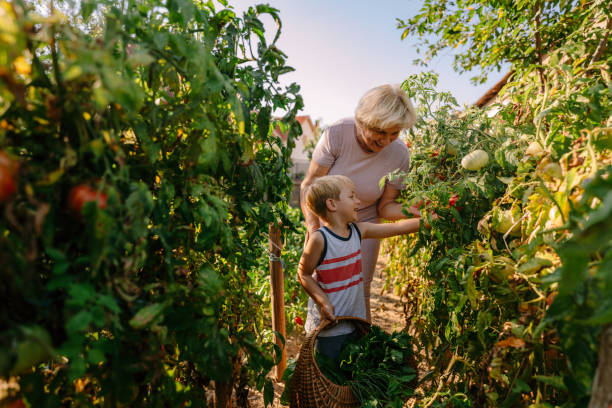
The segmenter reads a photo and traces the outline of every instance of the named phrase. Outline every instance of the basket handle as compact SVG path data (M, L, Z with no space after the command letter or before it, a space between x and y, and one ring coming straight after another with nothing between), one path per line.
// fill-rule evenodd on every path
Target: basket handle
M326 318L323 318L318 326L315 330L318 333L330 325L334 325L338 323L338 319L337 317L335 321L330 320Z
M371 323L363 319L355 317L349 316L337 316L335 321L332 321L326 318L323 318L320 323L318 327L315 329L314 334L315 332L318 336L318 333L326 328L332 327L337 324L342 320L354 320L363 322L369 325L371 324Z

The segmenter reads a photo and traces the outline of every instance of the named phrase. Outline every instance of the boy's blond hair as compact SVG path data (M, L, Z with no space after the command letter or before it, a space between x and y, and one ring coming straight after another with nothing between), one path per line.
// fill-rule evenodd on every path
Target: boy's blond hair
M416 111L412 104L407 93L398 85L385 84L371 89L362 96L355 111L355 118L358 124L366 127L384 130L398 127L402 129L407 129L412 127L416 123L417 117Z
M306 193L306 204L311 211L321 218L326 219L327 217L327 210L326 201L330 198L337 200L339 199L342 187L347 185L353 188L354 184L348 177L340 175L328 175L317 178L309 187Z

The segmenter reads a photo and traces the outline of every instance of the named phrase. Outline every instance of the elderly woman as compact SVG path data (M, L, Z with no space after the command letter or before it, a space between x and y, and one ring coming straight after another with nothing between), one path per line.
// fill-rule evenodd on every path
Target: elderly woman
M382 218L389 220L406 218L402 211L402 205L395 201L403 187L398 181L387 180L382 191L379 186L380 179L396 169L405 172L409 171L410 157L407 146L398 138L402 130L412 127L416 121L416 112L406 93L397 85L382 85L369 90L360 100L355 111L355 118L343 119L327 128L315 148L309 168L301 185L300 194L308 235L318 229L320 225L318 217L309 210L305 203L305 194L309 186L320 176L338 174L349 177L355 183L355 192L361 203L357 213L360 222L378 222ZM379 251L380 241L376 239L365 239L362 243L362 265L367 319L371 321L370 304L370 290ZM418 216L418 211L413 209L414 214Z

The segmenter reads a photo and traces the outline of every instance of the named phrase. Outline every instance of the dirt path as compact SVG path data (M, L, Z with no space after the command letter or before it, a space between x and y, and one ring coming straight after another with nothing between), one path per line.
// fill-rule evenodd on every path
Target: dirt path
M405 324L402 305L400 297L388 292L383 293L384 278L381 275L385 264L383 259L378 262L371 290L372 299L371 297L372 318L373 324L380 326L384 330L388 332L402 329ZM294 333L287 338L287 358L296 358L301 344L304 338L304 331L300 333ZM252 408L264 408L263 399L262 395L258 392L254 391L250 391L249 396L249 401ZM281 395L284 387L283 383L274 383L275 399L272 408L278 408L283 407L279 401Z

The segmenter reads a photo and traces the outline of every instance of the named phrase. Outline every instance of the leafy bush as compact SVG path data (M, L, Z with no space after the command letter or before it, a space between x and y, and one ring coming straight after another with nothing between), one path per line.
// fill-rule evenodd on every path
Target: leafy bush
M266 6L251 7L241 18L230 8L215 9L212 2L143 0L123 2L80 2L80 13L72 22L56 10L42 18L21 1L0 3L0 148L18 167L16 192L3 198L0 222L0 295L5 301L0 313L0 375L18 375L23 396L34 406L111 406L180 405L205 406L213 381L219 405L230 397L234 385L242 399L249 384L264 390L269 403L273 386L265 377L274 363L270 332L261 329L263 299L256 293L253 279L261 254L252 244L266 239L269 222L291 223L285 214L292 183L287 175L294 136L302 132L294 114L303 106L296 84L283 90L277 83L278 76L292 69L285 65L285 55L265 39L259 15L268 14L280 23L277 10ZM290 132L287 146L271 134L275 109L287 111L278 124Z
M504 103L485 111L470 109L458 114L452 96L435 92L435 77L426 74L409 78L404 84L422 108L420 121L407 139L414 152L412 170L404 179L408 187L402 199L406 206L420 204L430 214L437 213L438 219L429 219L431 230L421 228L417 237L395 238L389 241L389 283L405 296L408 327L426 350L426 358L432 370L431 386L425 398L426 404L470 406L525 406L539 402L580 407L588 401L597 359L597 338L601 325L610 323L607 300L611 294L606 271L609 255L609 210L608 205L610 161L609 125L600 121L611 108L606 85L610 80L594 68L584 67L583 49L571 42L550 55L551 66L547 66L547 90L543 96L535 84L538 76L518 72L500 97ZM481 169L472 171L461 168L461 157L476 149L484 149L491 160ZM561 61L578 61L573 65L557 63ZM594 67L608 66L603 61Z
M484 80L491 70L510 66L496 103L479 112L469 108L460 113L450 94L438 94L430 76L412 77L404 84L421 104L422 119L407 140L415 150L413 171L405 178L410 189L403 199L406 206L421 200L439 215L429 231L422 229L417 238L390 240L390 281L405 296L408 325L425 347L427 360L432 370L431 389L426 389L424 406L585 406L590 398L593 376L597 367L598 334L612 323L607 305L612 292L609 283L609 228L610 118L609 68L612 54L609 47L610 15L604 2L553 1L493 2L470 0L449 8L446 2L434 0L423 5L415 16L398 22L404 37L414 33L426 52L425 63L446 48L455 49L454 68L461 72L482 68L475 80ZM460 162L462 155L479 148L488 153L490 163L475 171L465 171ZM600 366L610 365L602 352Z

